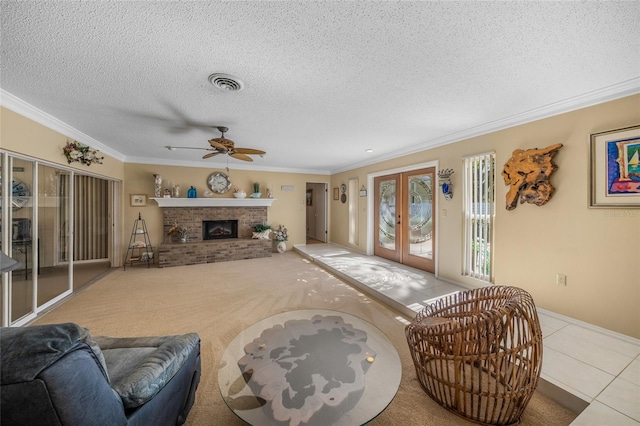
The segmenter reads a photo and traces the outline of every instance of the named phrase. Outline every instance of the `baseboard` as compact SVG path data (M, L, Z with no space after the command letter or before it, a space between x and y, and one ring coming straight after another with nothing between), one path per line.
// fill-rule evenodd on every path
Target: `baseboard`
M583 321L579 320L538 307L537 310L538 312L562 321L603 334L616 339L621 340L634 345L640 346L640 339L639 339L597 326Z
M553 401L575 413L579 414L588 407L590 403L546 380L540 377L536 390Z

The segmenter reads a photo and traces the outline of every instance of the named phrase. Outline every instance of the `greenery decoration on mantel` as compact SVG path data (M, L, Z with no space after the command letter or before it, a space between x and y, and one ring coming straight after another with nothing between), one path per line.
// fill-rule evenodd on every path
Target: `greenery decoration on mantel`
M103 156L98 156L99 152L92 149L88 146L83 145L76 141L72 141L74 142L69 142L63 147L63 151L66 157L69 165L73 162L79 162L88 166L94 163L98 164L102 164Z

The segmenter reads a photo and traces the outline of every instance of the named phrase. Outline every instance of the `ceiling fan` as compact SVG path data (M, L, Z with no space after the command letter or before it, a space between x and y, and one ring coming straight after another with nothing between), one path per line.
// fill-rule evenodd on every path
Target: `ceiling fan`
M267 153L261 150L249 148L236 148L234 141L228 139L224 136L228 129L227 127L217 126L216 127L221 133L221 137L211 139L208 141L211 147L209 148L181 147L167 146L166 148L170 150L183 149L197 149L211 151L203 156L202 159L207 159L220 154L227 154L227 155L240 160L252 162L254 160L248 155L264 155Z

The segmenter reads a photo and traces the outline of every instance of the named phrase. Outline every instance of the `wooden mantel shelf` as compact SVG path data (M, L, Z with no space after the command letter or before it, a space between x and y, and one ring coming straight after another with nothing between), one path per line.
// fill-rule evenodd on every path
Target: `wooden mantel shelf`
M249 198L152 198L161 208L166 207L176 208L174 207L266 207L270 207L275 199L261 198L257 199Z

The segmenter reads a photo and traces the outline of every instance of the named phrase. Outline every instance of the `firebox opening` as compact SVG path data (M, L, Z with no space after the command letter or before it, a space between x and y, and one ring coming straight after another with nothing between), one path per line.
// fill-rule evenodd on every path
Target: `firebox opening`
M211 221L202 221L203 236L203 240L228 239L238 237L238 220L211 220Z

